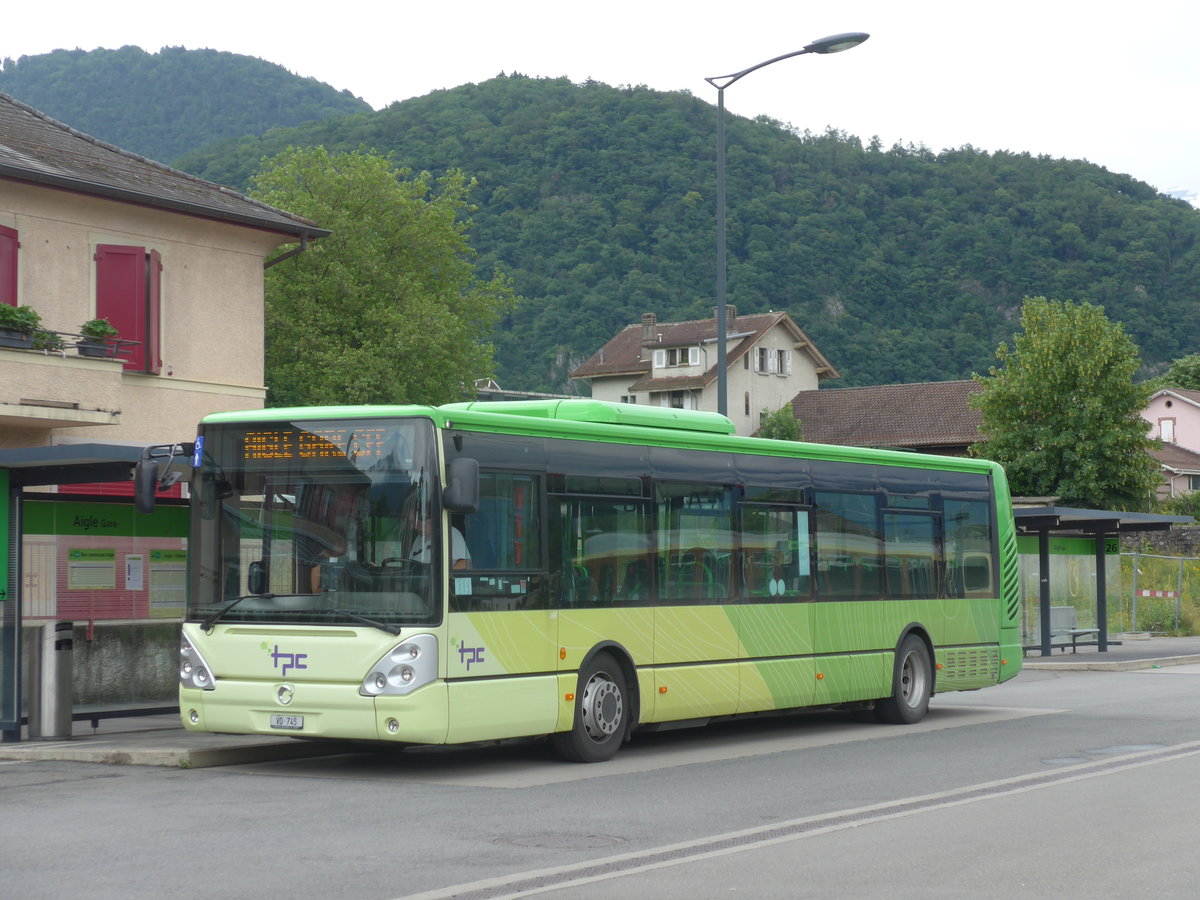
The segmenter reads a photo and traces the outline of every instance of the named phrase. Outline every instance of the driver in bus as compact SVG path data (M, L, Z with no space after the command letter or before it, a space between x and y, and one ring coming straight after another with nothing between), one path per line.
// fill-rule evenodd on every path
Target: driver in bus
M434 520L426 514L414 513L412 520L415 535L409 558L417 562L428 564L432 561L432 553L434 529ZM456 526L451 525L451 568L460 570L470 568L471 556L462 533Z

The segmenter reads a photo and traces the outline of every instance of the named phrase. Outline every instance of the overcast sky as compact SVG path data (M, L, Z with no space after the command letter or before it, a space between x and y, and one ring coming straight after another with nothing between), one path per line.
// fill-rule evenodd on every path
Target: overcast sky
M298 4L213 0L196 4L65 1L51 5L13 4L0 34L0 57L137 45L152 53L164 46L215 49L256 56L360 96L378 110L395 101L511 73L688 91L715 104L716 92L703 78L739 71L830 34L852 31L870 32L870 41L844 54L788 59L747 76L725 92L729 111L744 116L764 115L817 133L831 126L867 140L921 144L935 151L967 144L989 151L1002 149L1091 161L1196 201L1200 188L1200 40L1200 4L1194 0L1148 0L1118 4L1055 0L791 0L741 0L735 3L613 0L579 5L556 0L463 0L443 4L407 1Z

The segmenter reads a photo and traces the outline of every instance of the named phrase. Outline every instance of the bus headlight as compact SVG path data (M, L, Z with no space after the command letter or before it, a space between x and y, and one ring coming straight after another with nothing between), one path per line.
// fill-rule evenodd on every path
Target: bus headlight
M438 672L438 650L436 637L429 634L421 634L409 638L393 648L373 665L360 686L360 694L365 696L404 695L435 680Z
M182 686L207 690L215 690L215 679L207 663L185 635L181 634L179 651L180 663L179 678Z

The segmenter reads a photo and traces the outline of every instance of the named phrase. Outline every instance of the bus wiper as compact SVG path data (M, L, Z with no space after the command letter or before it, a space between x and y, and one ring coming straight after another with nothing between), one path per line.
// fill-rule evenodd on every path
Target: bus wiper
M250 594L239 596L206 619L201 622L201 629L206 632L210 630L216 622L220 619L230 610L244 600L253 597L264 599L275 599L278 595L269 592L261 594Z
M398 636L402 630L402 626L398 625L389 625L383 622L345 610L330 610L350 619L379 629L391 634Z

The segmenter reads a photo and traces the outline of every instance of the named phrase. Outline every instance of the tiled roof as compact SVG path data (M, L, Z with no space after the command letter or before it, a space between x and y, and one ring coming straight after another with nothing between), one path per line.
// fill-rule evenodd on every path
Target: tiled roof
M330 234L315 223L254 200L232 190L198 178L108 144L73 129L0 92L0 177L119 200L303 237L320 237Z
M702 376L651 378L652 349L693 346L707 344L715 348L717 320L710 318L680 322L654 322L647 326L642 323L628 325L591 357L571 372L571 378L589 378L628 375L639 378L633 390L662 390L674 387L701 387L716 378L716 352L713 348L708 355L709 366ZM782 324L793 334L797 347L812 356L820 377L839 377L837 372L785 312L730 317L727 326L727 365L732 367L769 329ZM648 326L654 334L652 347L646 344L643 336ZM687 384L674 384L686 380Z
M1200 453L1179 446L1175 444L1164 444L1149 451L1155 457L1163 467L1177 473L1200 473Z
M979 440L980 412L968 406L968 399L982 388L972 380L801 391L792 401L793 413L800 422L804 441L853 446L903 448L964 447Z

